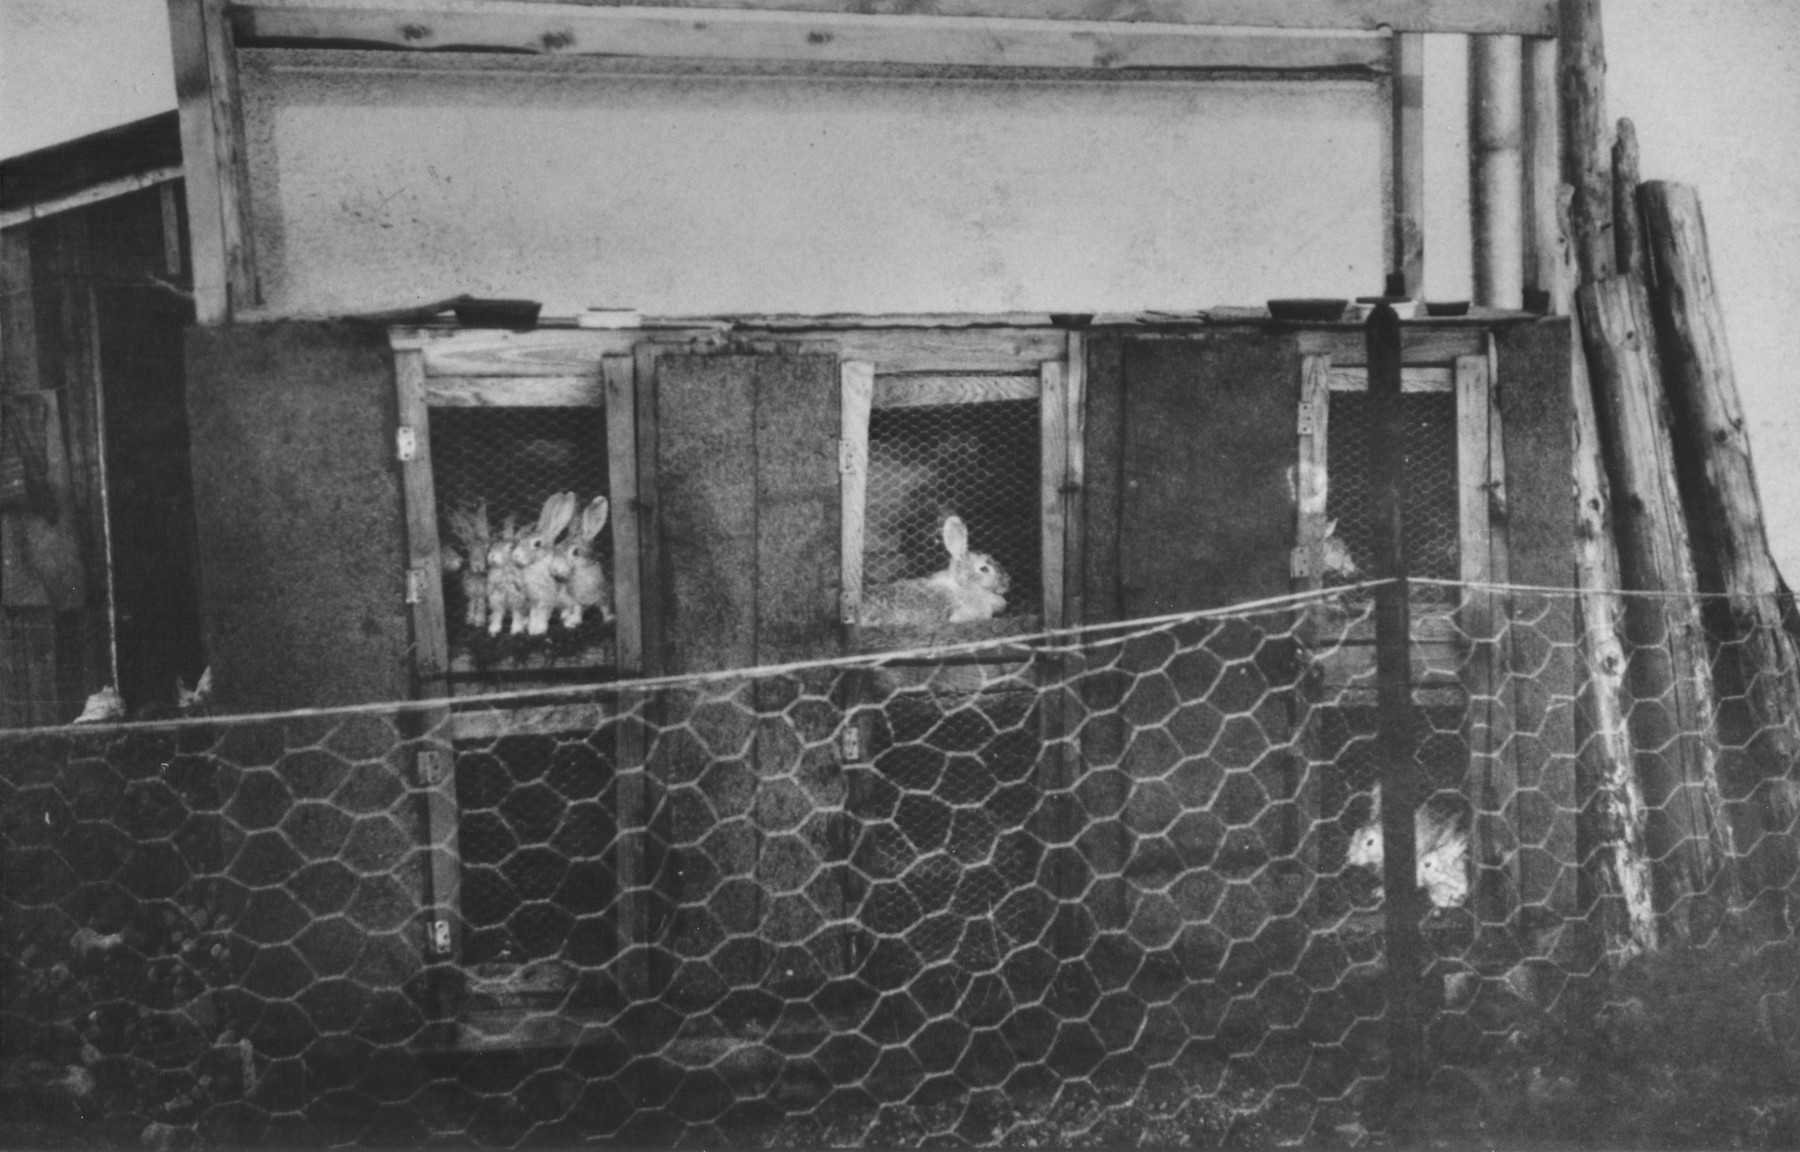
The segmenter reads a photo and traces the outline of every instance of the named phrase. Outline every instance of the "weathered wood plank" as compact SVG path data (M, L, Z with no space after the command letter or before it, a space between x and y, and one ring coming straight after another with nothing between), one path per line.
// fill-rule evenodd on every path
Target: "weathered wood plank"
M1473 301L1477 304L1509 308L1521 307L1523 292L1523 118L1521 42L1514 36L1471 37L1468 42L1473 263Z
M755 664L772 665L835 656L840 648L841 571L828 562L832 544L841 540L842 495L838 453L834 440L841 424L839 409L841 389L838 361L832 355L765 355L754 358L755 518Z
M1086 537L1084 507L1086 475L1086 435L1087 339L1080 331L1068 334L1067 368L1065 390L1065 419L1066 473L1063 494L1064 551L1063 558L1063 626L1079 626L1086 623L1084 581Z
M1081 574L1084 625L1122 619L1119 558L1125 408L1123 356L1126 337L1107 331L1086 338L1088 384L1083 425L1085 475L1082 502L1083 564Z
M841 578L840 621L853 627L859 620L863 581L868 464L868 443L871 403L875 382L873 366L862 361L846 361L841 366L840 451L844 453L840 482L842 497L840 556Z
M1554 0L1281 0L1161 0L1149 7L1135 0L935 0L930 11L943 17L1144 22L1163 24L1305 29L1497 34L1552 36L1558 34ZM703 10L709 19L730 11L754 12L871 13L892 19L918 11L910 0L687 0L682 9ZM259 0L254 11L273 13L292 8L353 10L369 6L366 0ZM437 0L389 0L382 8L417 14L474 6ZM583 0L556 0L572 7ZM650 10L664 5L644 4Z
M1039 376L1035 374L1010 376L990 375L884 375L876 378L872 403L875 408L916 407L940 405L956 405L1037 399L1040 392Z
M1416 32L1405 31L1394 37L1392 50L1391 111L1392 160L1393 164L1389 269L1403 276L1406 293L1422 294L1425 253L1425 217L1424 38Z
M479 48L573 55L652 58L798 61L843 64L906 64L992 68L1048 68L1112 71L1136 69L1283 72L1379 71L1386 67L1387 41L1373 32L1322 32L1312 36L1220 33L1189 25L922 15L887 16L848 12L713 9L701 20L686 8L599 7L530 3L478 7L444 0L426 6L388 3L350 7L314 0L304 3L240 5L242 26L248 38L289 42L300 40L355 41L406 49Z
M1717 745L1713 728L1714 694L1686 522L1681 508L1650 307L1642 283L1628 276L1583 285L1577 295L1601 419L1602 437L1612 489L1624 588L1656 595L1626 599L1626 623L1632 647L1629 678L1637 705L1629 715L1639 772L1650 808L1649 841L1658 861L1659 910L1682 938L1706 935L1713 913L1714 883L1726 875L1732 850L1729 826L1722 821Z
M1402 328L1402 366L1441 366L1453 364L1459 356L1485 354L1485 332L1478 328L1409 325ZM1347 326L1341 329L1306 329L1297 334L1298 349L1304 355L1329 356L1335 368L1366 367L1366 349L1361 328Z
M1064 603L1065 487L1067 483L1067 401L1064 363L1046 360L1041 370L1040 427L1040 490L1041 578L1044 627L1055 628L1062 627Z
M1656 273L1653 300L1676 435L1676 462L1686 506L1694 511L1693 540L1699 588L1725 597L1707 604L1709 631L1718 648L1720 673L1730 677L1729 693L1742 693L1751 714L1722 714L1721 725L1736 723L1740 731L1722 733L1726 743L1747 748L1743 760L1731 758L1730 796L1751 798L1738 820L1740 849L1754 854L1753 834L1788 835L1796 816L1792 782L1800 752L1800 665L1792 638L1782 627L1779 596L1784 586L1769 548L1756 478L1698 193L1692 186L1658 181L1642 185L1633 201L1643 206L1648 252ZM1785 884L1776 870L1763 879L1776 890ZM1623 142L1629 121L1620 121Z
M501 378L506 377L591 377L601 356L627 354L643 339L642 334L630 331L559 328L524 332L396 329L389 338L395 349L419 348L423 352L426 375L430 378L445 377Z
M1616 266L1619 274L1637 276L1647 285L1655 284L1646 245L1645 226L1639 205L1640 151L1634 123L1629 117L1618 120L1611 156L1612 196Z
M229 320L237 311L260 303L249 215L248 177L235 47L227 21L225 0L167 0L180 116L197 322L209 325Z
M1329 357L1310 355L1302 357L1298 451L1295 484L1296 518L1296 552L1309 558L1303 574L1295 578L1295 591L1313 591L1321 587L1323 578L1322 549L1326 534L1329 487L1329 428L1330 394L1334 373ZM1307 618L1316 624L1321 620L1322 606L1313 606ZM1359 380L1363 391L1367 388L1366 371Z
M416 351L402 351L394 357L399 425L413 429L415 448L412 458L401 463L409 564L416 576L409 597L413 626L414 676L426 694L440 695L450 659L441 574L442 562L430 441L429 405L426 400L422 356Z
M1563 182L1574 190L1570 216L1580 284L1609 278L1615 271L1610 151L1612 126L1607 117L1604 80L1606 68L1601 0L1560 0L1558 58Z
M1402 392L1449 393L1455 391L1456 381L1454 368L1406 368L1402 370ZM1368 388L1368 374L1366 368L1340 368L1333 366L1328 375L1330 392L1365 392Z
M75 192L5 211L0 213L0 230L100 203L150 187L168 185L183 178L183 167L171 165L153 168L135 174L101 182ZM179 271L179 267L171 270L171 274Z
M643 544L638 506L637 376L630 356L607 356L602 361L602 381L605 391L610 518L613 547L611 574L618 665L628 673L641 673L644 666L642 619L641 552Z
M1556 67L1557 42L1545 37L1524 40L1522 65L1524 94L1523 120L1524 204L1523 281L1525 305L1529 311L1554 306L1555 284L1560 274L1562 236L1558 218L1558 193L1561 185L1558 132L1558 101Z
M1035 374L1042 361L1061 358L1066 348L1062 331L1054 329L1020 329L1000 328L955 330L905 329L878 330L848 329L843 330L821 329L819 335L835 340L842 358L872 363L877 374L916 372L941 374L972 373Z
M615 510L613 516L632 515L636 517L639 554L640 624L644 674L655 675L667 672L668 658L663 624L667 599L662 586L663 555L658 523L659 448L656 376L660 350L655 344L638 344L632 353L637 404L635 416L637 447L637 475L628 508Z
M427 405L442 407L503 407L516 406L539 407L590 406L604 403L606 385L597 375L587 374L564 376L435 377L426 379L425 396Z

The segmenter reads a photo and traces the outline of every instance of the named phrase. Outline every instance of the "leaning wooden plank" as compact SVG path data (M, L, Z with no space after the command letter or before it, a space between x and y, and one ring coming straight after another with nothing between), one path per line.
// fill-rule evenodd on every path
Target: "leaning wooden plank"
M1579 727L1578 792L1581 813L1577 834L1584 902L1593 906L1602 948L1615 965L1658 946L1651 866L1645 839L1648 813L1634 764L1627 721L1626 656L1622 641L1624 617L1610 487L1606 477L1594 399L1582 337L1581 320L1573 308L1576 272L1569 215L1573 188L1559 187L1559 245L1557 272L1551 286L1553 311L1571 314L1571 392L1574 432L1572 451L1576 504L1575 561L1585 677L1579 714L1592 738L1584 738Z
M819 12L715 10L700 20L684 8L572 6L552 3L478 4L446 0L427 5L380 3L350 7L322 0L303 3L239 5L247 38L283 42L302 40L354 41L411 49L475 48L632 58L709 59L1116 71L1133 69L1318 73L1385 70L1388 53L1386 38L1371 31L1302 36L1267 34L1224 35L1210 29L1171 24Z
M1522 62L1520 41L1516 37L1487 36L1470 38L1468 42L1473 263L1473 301L1478 304L1510 308L1521 307L1523 291L1523 241Z
M1138 0L936 0L929 10L944 17L1110 21L1265 28L1457 33L1496 33L1539 36L1557 35L1555 0L1279 0L1164 0L1149 6ZM762 12L871 13L889 17L916 12L920 6L913 0L686 0L681 9L706 9L709 19L724 11ZM287 8L352 10L367 6L367 0L262 0L252 6L258 12L276 12ZM416 13L438 11L450 6L469 7L478 0L390 0L383 8ZM588 0L556 0L557 4L573 7ZM626 3L627 7L657 8L665 5Z
M1639 771L1651 809L1649 845L1659 862L1659 910L1682 938L1706 934L1721 878L1730 886L1731 833L1722 819L1713 687L1686 521L1681 507L1650 308L1643 285L1633 277L1618 277L1582 286L1577 295L1603 431L1602 441L1612 486L1623 587L1646 595L1626 598L1627 635L1632 645L1629 679L1636 704L1630 718Z
M197 322L207 324L228 321L238 310L259 304L248 194L248 178L235 48L223 0L167 0L181 127Z
M1603 0L1561 0L1559 40L1559 89L1561 100L1561 137L1563 182L1574 188L1571 214L1579 282L1585 284L1610 277L1615 271L1610 150L1612 127L1607 117L1604 82L1606 67L1601 9Z
M1663 354L1664 378L1678 431L1676 460L1684 497L1697 516L1693 532L1697 574L1701 590L1726 596L1708 606L1713 638L1720 648L1720 668L1744 694L1750 709L1745 731L1726 735L1731 744L1747 744L1750 774L1730 781L1733 798L1755 796L1754 820L1764 832L1791 831L1795 820L1795 765L1800 762L1800 682L1794 642L1782 627L1777 597L1782 582L1770 551L1722 310L1713 279L1704 219L1695 188L1661 181L1644 184L1639 191L1649 252L1657 278L1652 296Z
M1655 283L1646 249L1645 226L1639 207L1640 152L1634 124L1630 117L1618 120L1612 155L1614 233L1616 264L1619 274L1637 276L1647 285Z

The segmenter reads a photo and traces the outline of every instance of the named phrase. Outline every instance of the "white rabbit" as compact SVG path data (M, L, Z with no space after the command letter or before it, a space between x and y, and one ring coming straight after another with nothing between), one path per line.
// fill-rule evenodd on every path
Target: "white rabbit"
M1456 818L1436 812L1428 805L1421 805L1415 821L1416 883L1425 889L1434 907L1447 908L1460 904L1467 898L1469 886L1467 868L1468 834L1458 824ZM1380 869L1384 862L1384 845L1381 826L1381 792L1378 784L1374 794L1374 810L1370 822L1359 829L1352 838L1346 861L1348 865Z
M562 624L568 628L579 628L585 608L598 608L603 622L612 622L614 615L608 583L603 566L594 553L595 543L608 518L609 503L605 495L594 498L582 512L579 524L557 548L551 562L551 572L558 582Z
M1348 545L1337 533L1338 520L1334 518L1326 522L1321 544L1321 560L1322 576L1352 579L1358 575L1360 571L1355 562Z
M950 560L946 568L928 577L903 580L873 588L865 595L859 622L867 627L927 626L966 622L994 618L1006 605L1004 594L1011 585L1005 570L987 554L969 551L967 527L959 516L951 515L943 523L941 535Z
M451 532L463 551L459 554L446 550L443 565L446 572L459 572L466 607L465 620L468 626L478 628L486 626L488 614L487 584L488 556L491 540L485 500L481 500L472 508L462 504L450 510L446 518Z
M518 615L514 616L513 631L539 637L548 631L549 622L561 599L559 584L552 570L558 539L576 514L577 498L573 492L561 492L547 497L541 508L537 527L519 537L513 548L513 560L518 572L527 614L522 626Z
M508 616L512 619L512 632L523 632L526 602L518 568L514 560L514 549L518 536L514 517L509 515L504 522L501 531L492 538L487 555L488 632L497 636L505 628Z

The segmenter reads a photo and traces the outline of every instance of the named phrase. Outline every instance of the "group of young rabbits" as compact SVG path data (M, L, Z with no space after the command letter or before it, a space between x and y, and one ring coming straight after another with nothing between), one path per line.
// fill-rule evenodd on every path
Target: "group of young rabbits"
M445 550L445 571L460 574L466 606L465 623L497 637L505 630L515 635L545 636L553 616L559 615L564 628L579 628L587 609L597 610L605 623L614 619L609 583L594 545L607 520L610 504L603 494L581 509L575 492L565 490L545 498L536 527L521 529L510 515L497 533L490 530L485 500L450 510L446 520L462 551Z
M1448 908L1461 904L1468 897L1468 834L1456 813L1438 807L1428 802L1417 810L1415 817L1416 884L1425 890L1434 908ZM1374 791L1372 817L1352 836L1346 860L1349 866L1381 870L1385 857L1381 821L1381 790L1378 784Z

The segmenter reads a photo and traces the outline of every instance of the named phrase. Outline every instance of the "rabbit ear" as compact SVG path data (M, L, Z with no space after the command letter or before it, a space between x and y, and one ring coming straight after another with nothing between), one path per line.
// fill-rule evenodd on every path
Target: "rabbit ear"
M542 508L538 525L538 534L546 540L552 539L561 533L573 517L575 508L573 493L556 493L547 498Z
M1322 535L1329 538L1335 534L1338 526L1338 521L1335 517L1325 522Z
M942 531L944 544L952 559L959 559L966 555L968 548L968 536L966 526L959 516L951 515L944 522Z
M609 512L609 501L603 494L593 499L582 514L581 537L590 540L598 535L606 523Z

